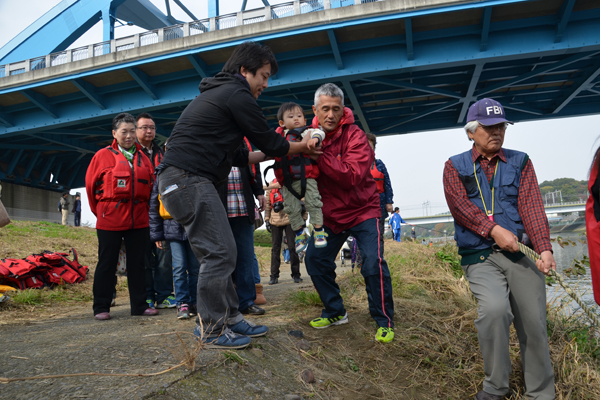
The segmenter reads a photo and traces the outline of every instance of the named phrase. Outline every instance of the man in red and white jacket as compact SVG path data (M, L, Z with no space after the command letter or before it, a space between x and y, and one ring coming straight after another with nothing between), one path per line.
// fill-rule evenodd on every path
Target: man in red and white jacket
M322 154L313 157L317 162L320 174L317 180L323 203L323 225L328 237L328 247L316 248L313 241L310 241L306 255L306 267L325 307L320 317L310 321L311 326L318 329L348 323L348 317L340 293L339 287L335 281L335 257L350 234L356 239L363 258L362 274L365 280L370 312L379 327L376 336L377 340L384 343L390 342L394 338L393 325L393 303L391 279L387 264L383 258L379 240L379 219L381 215L380 204L375 182L370 171L374 158L374 154L363 131L355 124L352 111L343 105L343 93L340 88L330 82L321 86L315 93L313 128L319 128L327 134L322 145Z

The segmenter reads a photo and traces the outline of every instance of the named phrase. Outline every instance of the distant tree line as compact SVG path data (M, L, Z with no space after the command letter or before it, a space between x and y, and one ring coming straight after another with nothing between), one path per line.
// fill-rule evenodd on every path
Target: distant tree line
M546 204L546 198L549 203L553 201L550 196L546 196L546 194L558 191L561 192L563 202L570 202L585 201L588 196L587 188L588 182L584 180L580 181L570 178L560 178L550 181L545 181L540 184L540 190ZM560 195L555 194L553 202L560 203Z

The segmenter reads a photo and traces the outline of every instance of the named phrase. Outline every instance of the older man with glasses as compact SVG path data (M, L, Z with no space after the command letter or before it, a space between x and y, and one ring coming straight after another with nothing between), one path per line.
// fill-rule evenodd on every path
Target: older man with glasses
M472 292L478 301L478 318L475 322L484 363L483 389L474 398L478 400L500 400L508 393L511 364L509 348L510 326L513 322L519 340L525 387L525 399L555 399L554 376L549 353L546 323L546 299L544 274L556 268L549 236L549 227L533 165L526 153L502 148L508 122L501 104L493 99L482 99L470 107L465 128L468 138L475 142L470 150L452 157L446 162L443 177L445 195L455 222L455 237L462 259L461 263ZM518 242L529 242L529 238L534 249L541 254L541 260L534 264L519 251Z
M169 243L164 241L161 248L157 247L154 241L148 238L145 263L147 299L149 306L153 308L172 308L176 307L176 300L173 294L172 256ZM142 113L136 116L136 137L138 142L141 146L142 153L147 155L155 169L162 161L164 153L160 146L155 142L156 126L152 116L148 113Z

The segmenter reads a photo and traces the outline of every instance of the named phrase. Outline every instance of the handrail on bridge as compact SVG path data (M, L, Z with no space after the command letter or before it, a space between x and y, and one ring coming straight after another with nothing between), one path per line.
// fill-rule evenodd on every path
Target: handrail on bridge
M196 35L212 31L226 29L286 17L299 15L307 13L331 9L333 4L335 8L375 2L384 0L295 0L286 3L209 18L199 20L149 31L125 37L81 47L4 65L0 65L0 78L14 75L95 57L170 40Z

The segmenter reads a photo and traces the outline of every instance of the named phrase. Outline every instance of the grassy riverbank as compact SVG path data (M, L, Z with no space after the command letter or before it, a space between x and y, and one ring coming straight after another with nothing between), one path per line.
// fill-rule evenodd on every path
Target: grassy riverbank
M291 329L302 329L311 346L306 350L291 349L290 353L300 357L303 368L309 368L317 378L316 383L305 386L304 398L341 399L367 398L390 399L469 399L479 390L483 378L482 363L473 321L477 317L476 304L462 275L455 249L451 247L428 247L417 244L386 241L386 257L391 271L395 303L396 339L386 346L373 341L375 327L368 313L363 279L358 272L341 274L338 278L350 317L350 324L319 331L310 329L306 322L319 315L322 306L316 293L309 285L303 289L290 285L260 322L281 328L274 330L270 337ZM14 296L10 303L0 305L0 323L8 326L26 315L42 319L51 313L55 315L76 306L88 306L90 301L93 273L97 258L97 241L94 229L66 227L54 224L18 221L0 230L0 257L19 258L45 250L66 251L73 247L78 250L81 262L90 267L90 279L84 283L57 288L22 292ZM600 348L596 339L598 332L590 330L578 316L567 317L560 311L561 299L549 306L548 329L557 385L557 399L600 399ZM521 398L523 385L517 338L513 330L511 338L511 357L513 361L511 380L512 399ZM252 368L252 352L222 354L225 363L238 356L249 359L227 373L244 375ZM270 248L256 247L262 277L269 277ZM276 362L283 355L269 353L269 345L259 347L264 354L262 363ZM127 297L125 279L121 278L119 299ZM188 385L199 377L190 375ZM300 379L292 375L290 379Z

